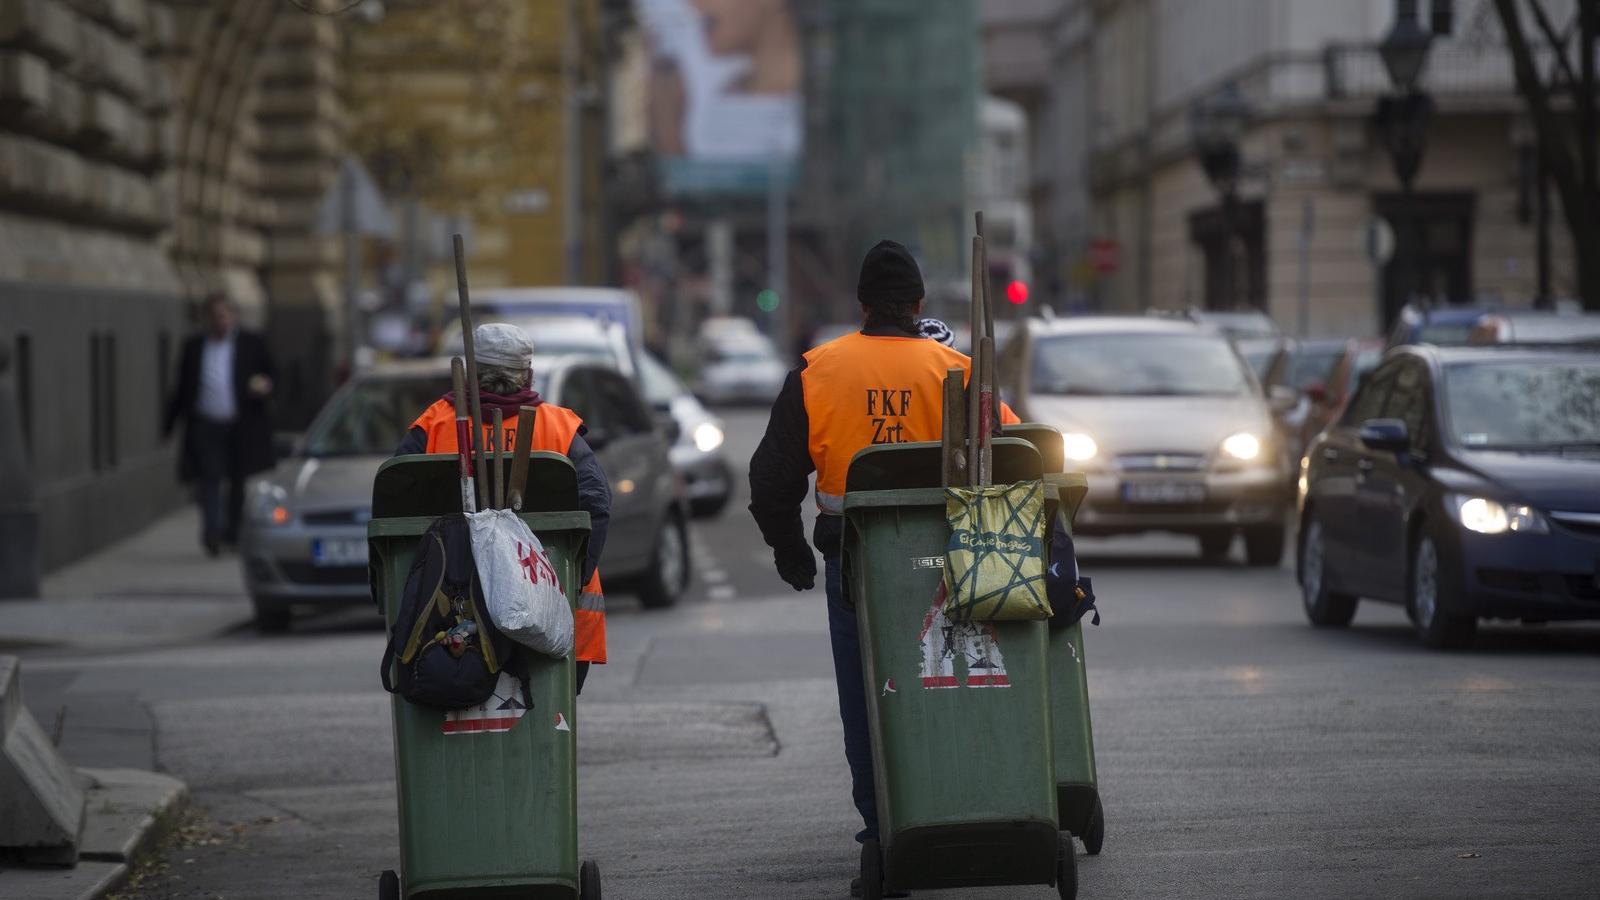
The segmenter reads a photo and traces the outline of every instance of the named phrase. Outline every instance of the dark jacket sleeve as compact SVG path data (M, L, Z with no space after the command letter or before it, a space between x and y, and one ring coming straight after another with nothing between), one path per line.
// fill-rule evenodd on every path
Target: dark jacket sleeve
M427 433L421 426L412 426L406 433L394 452L394 456L425 453L427 444Z
M749 507L766 543L775 550L805 545L801 506L806 498L809 477L815 468L809 453L809 422L805 406L800 374L804 367L804 363L789 373L773 406L767 429L751 460L749 474L751 500Z
M576 470L580 505L590 514L591 528L586 562L582 579L587 582L597 567L606 542L610 513L611 494L608 481L596 455L581 435L575 435L566 454Z

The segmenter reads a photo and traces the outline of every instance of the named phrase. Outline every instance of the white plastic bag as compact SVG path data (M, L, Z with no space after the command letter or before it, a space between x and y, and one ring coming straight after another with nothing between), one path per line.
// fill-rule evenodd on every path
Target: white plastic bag
M490 616L496 626L510 638L534 650L560 659L570 654L574 644L574 620L571 607L541 543L522 520L511 510L491 509L469 514L473 556Z

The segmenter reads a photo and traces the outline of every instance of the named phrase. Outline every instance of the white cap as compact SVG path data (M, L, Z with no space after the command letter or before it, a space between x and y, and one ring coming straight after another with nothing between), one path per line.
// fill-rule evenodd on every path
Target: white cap
M477 326L474 332L474 352L478 364L515 369L527 369L530 365L534 350L532 342L518 326L501 323L489 323Z

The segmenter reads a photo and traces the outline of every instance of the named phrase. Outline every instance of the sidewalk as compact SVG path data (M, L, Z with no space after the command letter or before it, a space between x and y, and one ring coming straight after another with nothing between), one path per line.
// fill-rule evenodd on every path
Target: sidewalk
M0 650L23 655L47 649L110 650L204 640L227 632L251 620L251 607L243 589L237 558L230 554L208 559L198 545L198 513L188 506L105 550L45 577L41 599L0 602Z

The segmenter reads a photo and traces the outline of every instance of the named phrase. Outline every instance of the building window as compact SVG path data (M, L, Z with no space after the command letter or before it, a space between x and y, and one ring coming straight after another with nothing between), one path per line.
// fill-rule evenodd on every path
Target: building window
M23 446L30 460L34 457L32 358L31 335L19 334L16 339L15 363L16 369L16 390Z

